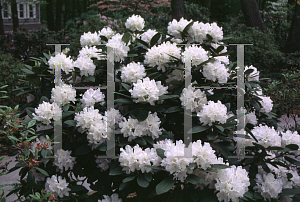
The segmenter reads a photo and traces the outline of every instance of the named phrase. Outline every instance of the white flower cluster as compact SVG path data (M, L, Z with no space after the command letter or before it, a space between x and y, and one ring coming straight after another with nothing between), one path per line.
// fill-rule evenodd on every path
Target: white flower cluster
M260 112L264 112L268 113L272 111L273 106L273 102L270 97L261 96L257 96L263 100L259 101L261 103L262 107L260 110Z
M283 147L285 147L287 145L291 144L295 144L299 146L299 150L300 148L300 136L297 131L291 132L293 131L288 130L285 132L280 133L282 134L282 140L281 142Z
M237 167L234 165L229 168L219 170L217 175L215 187L218 191L217 196L219 201L223 201L229 202L230 200L233 202L238 202L240 197L244 197L243 196L248 190L248 186L250 186L250 180L249 180L247 171L240 166Z
M109 168L109 164L111 161L111 159L103 158L101 158L97 156L95 156L96 160L95 161L97 164L97 168L99 168L102 170L100 171L105 171Z
M245 116L245 122L246 124L249 123L253 125L256 125L257 123L257 118L254 111L249 113Z
M57 121L61 119L62 111L61 113L61 108L56 104L55 103L51 104L47 102L43 101L43 103L41 104L39 104L38 108L35 109L35 113L32 114L34 119L38 121L40 121L44 124L50 125L49 124L51 123L51 119L54 119L52 120Z
M134 62L130 62L127 66L122 67L121 72L121 76L122 82L127 83L133 83L137 82L137 80L144 78L146 76L145 67L138 62L139 63Z
M217 122L222 124L226 123L226 121L229 117L227 114L227 107L218 100L217 104L212 101L208 101L208 104L203 106L201 111L197 113L197 115L199 118L200 122L204 123L202 124L212 126L213 123Z
M191 163L193 163L193 158L184 158L185 153L184 152L185 144L181 141L183 140L176 141L176 144L174 143L170 140L166 139L166 140L158 142L158 143L153 145L155 149L159 148L165 150L164 154L167 158L163 158L160 165L164 167L170 174L173 174L174 178L180 180L181 182L185 182L184 181L187 176L187 174L191 174L193 170L193 168L187 168L187 166Z
M122 199L120 199L118 194L116 193L112 194L111 196L105 195L103 195L104 199L102 200L98 200L98 202L122 202Z
M87 76L91 75L92 77L95 73L96 65L94 64L92 59L86 56L81 56L83 57L78 57L76 61L74 62L74 66L79 68L80 70L80 75L83 76L83 75Z
M140 122L136 119L134 119L130 117L127 121L125 117L123 117L123 121L119 123L120 131L123 135L125 137L129 137L128 140L130 142L137 137L148 136L152 137L154 139L158 138L162 133L160 127L159 129L160 125L161 122L155 111L152 115L150 111L149 111L147 119L141 122Z
M70 55L68 58L65 54L61 53L58 53L60 54L55 55L55 57L51 56L49 60L48 59L49 68L53 70L60 68L61 69L65 72L67 73L71 73L74 69L74 63Z
M146 41L144 42L148 43L149 46L150 44L150 42L153 36L158 33L156 30L149 29L141 35L141 40ZM161 36L159 40L158 39L158 44L162 43L161 42Z
M182 39L181 35L181 31L182 33L184 29L191 21L192 23L192 20L188 21L183 18L182 18L178 21L175 19L173 19L173 21L168 23L168 28L167 26L168 32L168 34L173 36L174 37L178 39Z
M95 90L91 89L88 89L83 95L81 100L82 104L83 107L87 107L94 106L95 103L98 102L104 101L105 96L100 90L100 89ZM103 106L105 103L103 102L101 103L99 103Z
M51 101L58 105L58 106L62 106L71 102L71 100L74 104L76 101L76 90L72 88L72 85L68 85L63 83L59 86L54 87L56 88L52 88Z
M212 63L211 62L204 65L202 73L205 78L212 81L216 82L217 79L220 84L226 83L230 75L230 74L228 71L228 70L225 65L220 62L220 61L217 60Z
M181 94L180 98L181 102L181 105L187 109L191 109L191 112L195 112L195 111L199 112L202 108L203 106L207 104L207 98L205 94L205 92L203 92L199 89L195 90L195 89L196 88L191 85L189 85L188 88L184 88Z
M79 57L84 57L93 58L97 58L99 60L103 59L102 58L100 54L102 51L102 49L97 49L96 46L93 46L91 47L86 46L82 48L79 52L78 58Z
M114 60L115 62L119 62L124 60L124 57L127 57L127 54L129 50L129 49L128 45L130 44L126 45L122 40L123 35L122 35L118 33L116 35L112 36L112 38L108 40L108 43L106 45L112 48L113 48L114 52ZM107 56L109 60L113 60L113 58L110 59L110 54L109 52Z
M101 44L100 38L99 37L96 31L95 33L87 32L89 33L83 33L85 34L81 35L80 39L80 43L82 47L87 46L96 46Z
M201 46L199 47L195 45L193 45L186 48L183 54L182 62L185 63L185 58L190 59L192 59L192 66L197 66L201 64L203 62L209 59L208 54L208 52L204 50Z
M148 102L152 105L155 105L154 101L158 100L160 96L165 94L169 92L167 91L168 87L164 87L161 85L161 81L150 80L149 76L145 78L143 78L143 80L138 79L137 83L133 83L133 89L130 89L129 92L130 92L132 97L136 99L133 101L137 103L141 101Z
M127 19L125 23L125 27L128 29L129 29L134 32L135 31L142 31L145 25L145 22L143 18L139 15L133 15Z
M55 196L63 197L64 196L69 196L69 191L72 189L68 188L68 184L65 179L64 179L60 176L52 175L52 177L47 179L45 186L46 189L50 189L48 190L53 192L51 193Z
M76 157L72 157L71 155L71 151L60 149L56 151L54 157L55 157L54 164L56 166L59 168L61 173L64 171L64 167L66 172L68 169L72 170L75 163L75 161Z
M197 164L198 168L204 169L205 170L211 167L211 164L224 164L223 160L221 157L217 158L216 154L215 156L215 152L212 148L209 143L205 142L204 142L203 146L201 140L197 140L197 141L192 143L189 147L192 146L192 154L195 158L193 162Z
M256 68L251 65L252 66L247 67L249 66L245 66L244 72L245 72L249 69L253 69L253 70L249 75L247 78L248 81L259 81L259 71L257 71L257 68Z
M135 170L139 170L143 173L148 172L146 173L152 172L152 169L148 167L144 167L147 165L152 166L159 166L161 158L158 156L156 150L153 148L147 148L144 150L138 145L137 145L132 148L131 146L127 145L126 144L125 149L121 148L120 151L120 155L119 160L120 164L126 172L128 174L135 171Z
M115 123L119 124L120 120L121 122L122 117L118 110L113 109L109 109L109 110L105 112L105 116L104 116L100 114L98 109L94 109L93 105L92 107L85 107L82 112L76 113L74 120L78 121L77 122L77 126L81 127L83 129L88 129L88 133L87 138L92 146L92 147L96 147L98 145L102 143L106 140L110 140L110 139L113 134L113 128L115 127ZM118 133L118 130L116 130L115 133Z
M163 43L157 46L154 46L146 52L144 63L149 65L151 67L155 67L156 65L158 70L162 70L162 72L165 72L168 65L167 63L174 61L174 57L173 59L170 55L179 59L180 59L181 51L179 47L174 43L170 43L168 40L167 42L163 42Z
M105 28L105 27L100 31L98 31L98 35L100 36L104 36L108 39L111 39L112 36L115 35L115 31L114 31L109 27Z
M277 132L274 128L274 127L271 128L267 126L263 126L261 123L259 126L254 127L251 131L258 141L258 145L259 144L267 148L269 146L281 146L281 137L279 136L279 132ZM251 141L250 139L249 141Z
M211 35L212 39L213 37L213 42L217 42L223 39L223 32L221 27L218 27L216 23L208 24L210 23L204 23L196 21L193 24L188 31L188 33L191 39L189 40L192 42L197 42L201 43L205 40L207 40L207 34Z

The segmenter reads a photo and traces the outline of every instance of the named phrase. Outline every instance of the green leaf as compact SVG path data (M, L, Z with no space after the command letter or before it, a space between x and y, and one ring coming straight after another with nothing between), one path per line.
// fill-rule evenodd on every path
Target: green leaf
M211 167L213 169L224 169L229 168L231 167L224 164L212 164Z
M162 100L176 98L180 96L176 95L161 95L160 97L159 95L159 100Z
M127 31L126 34L125 32L122 38L122 41L125 42L126 46L127 45L130 39L130 35Z
M148 43L140 39L137 39L135 40L148 48L149 47Z
M116 99L113 101L117 103L130 104L134 104L134 102L132 100L123 98L118 98L120 99Z
M71 184L73 185L69 185L69 187L71 190L71 192L78 192L86 189L84 186L75 184Z
M291 163L297 166L300 166L300 162L292 158L285 156L284 157L285 159Z
M216 128L222 132L224 132L224 128L223 127L219 125L215 125Z
M95 82L95 77L90 75L90 76L84 78L87 80L93 82Z
M128 92L131 88L131 86L127 85L129 84L121 83L121 84Z
M153 145L154 143L154 141L152 137L148 136L144 136L143 138L150 144Z
M146 120L148 116L149 112L148 110L143 110L139 111L139 112L137 116L138 121L141 122Z
M260 106L254 99L250 99L250 103L256 110L257 111L259 112L260 110Z
M144 175L138 175L137 180L138 185L144 188L148 187L149 185L149 181L147 181L144 177Z
M34 119L32 120L28 123L27 128L30 128L36 124L36 120Z
M75 112L73 111L64 111L62 114L62 119L63 119L71 115L75 114Z
M183 34L187 34L187 32L191 26L192 26L194 22L193 21L191 22L184 28L182 32Z
M42 96L40 99L39 104L41 104L45 101L46 102L50 102L48 98L46 96Z
M156 191L157 195L159 195L167 192L172 188L176 181L174 179L173 181L173 176L170 176L166 178L159 183L156 187Z
M160 167L156 166L145 165L145 167L152 168L150 169L157 170L164 170Z
M203 126L196 126L194 127L187 132L189 133L199 133L209 129L211 127Z
M109 175L119 175L123 174L122 168L123 167L117 166L113 168L111 168Z
M26 149L24 149L24 154L25 156L29 156L30 152L30 150Z
M75 155L81 155L89 153L91 151L92 151L90 147L91 146L86 145L82 145L75 151Z
M167 111L164 113L172 113L177 112L183 110L182 108L178 106L173 106L175 107L171 107L165 110Z
M1 156L0 158L0 162L5 159L6 156Z
M147 181L151 182L152 180L152 175L149 171L149 173L144 173L144 176Z
M76 124L77 124L75 120L67 120L63 122L65 123L64 124L71 126L76 126Z
M46 158L47 156L51 156L52 155L51 151L47 149L43 149L41 152L42 157Z
M283 189L281 193L281 196L294 195L299 194L300 193L300 189L296 188L292 189Z
M164 154L165 150L158 148L157 150L156 148L157 155L161 157L162 158L166 158L166 156Z
M26 73L29 74L35 74L35 73L28 69L24 68L21 69L21 70Z
M213 40L213 37L211 35L207 34L206 35L206 36L209 41Z
M291 144L284 146L289 149L292 149L289 151L295 150L293 151L297 151L299 148L299 146L295 144Z
M27 107L25 110L27 114L30 118L33 118L32 112L33 114L35 111L35 109L31 107Z
M107 142L104 142L99 146L96 148L100 151L106 151L107 149Z
M156 105L154 106L150 106L148 109L153 112L165 112L165 108L160 105Z
M150 43L150 47L154 46L158 41L160 39L161 35L160 33L157 33L151 38Z
M189 174L186 179L186 181L190 183L195 185L195 184L199 183L203 183L204 185L205 182L202 178L198 176L193 174Z
M146 146L147 144L144 138L143 137L140 137L133 139L136 143L142 146Z
M129 177L123 179L122 182L125 183L133 180L133 178L134 180L136 176L134 174L133 176L129 176Z
M49 174L44 170L38 167L35 167L39 172L46 176L49 176Z

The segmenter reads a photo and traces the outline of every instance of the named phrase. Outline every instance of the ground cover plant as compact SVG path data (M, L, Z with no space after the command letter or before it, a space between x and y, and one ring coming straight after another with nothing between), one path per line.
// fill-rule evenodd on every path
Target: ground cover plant
M8 135L19 150L18 163L10 172L19 169L20 181L8 195L17 194L21 201L171 201L286 201L299 200L300 184L299 169L300 163L297 159L300 144L299 135L296 131L277 131L278 116L272 111L273 101L262 93L260 73L255 66L247 65L244 70L245 87L244 108L237 109L237 94L236 85L238 66L228 59L227 47L222 28L215 24L183 19L169 21L166 33L145 27L145 21L141 16L133 15L127 19L121 32L117 32L107 27L95 32L83 32L80 38L81 49L78 55L68 55L68 49L54 55L44 53L43 57L37 58L34 66L27 65L23 70L30 85L18 90L29 95L27 104L21 108L19 128L25 130L17 136ZM191 144L185 145L184 137L184 115L189 112L192 117L192 128L185 132L192 134ZM114 108L108 108L108 91L96 87L112 85L108 81L110 77L114 77ZM57 144L53 126L62 121L62 148L55 149ZM243 131L237 131L237 122L241 115L245 115L245 137L236 137ZM238 160L236 147L245 146L244 154L249 157ZM60 84L56 87L54 77L58 67L62 70ZM191 62L191 85L185 86L189 70L185 64ZM108 60L114 63L114 76L107 72ZM107 149L115 152L115 158L105 158ZM228 87L232 88L206 89L196 88L201 86ZM192 153L190 157L185 156L185 148L191 148ZM89 183L92 194L83 186L84 180ZM115 142L115 148L107 148L111 139ZM94 86L89 89L74 89L83 86ZM107 47L113 47L113 58Z

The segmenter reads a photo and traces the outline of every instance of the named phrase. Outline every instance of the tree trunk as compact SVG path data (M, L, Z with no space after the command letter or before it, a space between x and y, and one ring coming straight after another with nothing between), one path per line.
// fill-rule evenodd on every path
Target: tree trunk
M54 9L53 4L53 0L47 0L47 7L46 11L47 17L47 26L50 31L54 31L54 22L53 7Z
M179 22L180 18L184 17L184 5L183 0L171 0L171 6L172 14L172 18L178 20Z
M299 51L300 53L300 0L298 0L295 5L295 9L294 14L292 21L291 27L289 33L286 45L284 50L285 50L286 53L291 53Z
M62 8L63 4L62 0L56 0L56 23L55 27L56 29L54 30L59 31L62 29L61 26L61 22Z
M4 27L2 15L2 9L1 0L0 3L0 35L4 35Z
M73 20L75 17L75 13L76 7L75 0L72 0L72 16Z
M16 32L18 30L19 26L18 16L17 5L16 0L12 0L11 3L12 18L13 24L13 31Z
M261 29L261 30L265 30L265 27L259 12L258 6L256 0L241 0L241 5L245 20L247 26L250 27L257 27Z

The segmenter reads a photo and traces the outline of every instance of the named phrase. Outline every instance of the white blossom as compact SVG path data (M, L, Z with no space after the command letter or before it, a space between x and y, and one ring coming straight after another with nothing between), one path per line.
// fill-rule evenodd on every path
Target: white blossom
M85 34L81 35L80 39L80 43L82 47L87 46L93 46L100 45L101 43L100 39L97 33L97 32L92 33L90 32L86 33L83 33Z
M173 36L175 38L182 39L181 34L179 33L183 32L184 28L191 22L193 21L191 19L190 21L183 19L185 18L181 18L178 22L176 19L173 19L173 21L168 23L168 28L167 26L168 32L168 34Z
M96 65L94 64L92 59L86 56L81 56L83 57L78 57L76 61L74 62L74 66L79 68L80 70L80 75L83 76L83 75L87 76L91 75L92 77L95 73Z
M75 103L76 101L76 90L72 88L72 85L68 85L63 83L59 86L55 86L55 88L52 88L51 95L51 101L60 106L62 106L71 102Z
M223 84L221 83L226 83L230 75L227 68L226 68L224 64L217 60L218 61L216 61L212 63L208 63L204 65L202 73L205 78L214 82L216 82L217 79L218 81L218 83Z
M65 72L67 73L71 73L74 69L74 63L70 56L68 58L65 54L61 53L58 53L55 57L51 56L48 62L49 66L50 69L55 70L61 69Z
M127 54L129 50L129 49L128 45L130 45L130 44L126 45L122 40L123 35L122 35L118 33L115 35L110 39L109 39L107 44L106 45L112 48L114 52L114 61L117 62L123 61L126 56L127 58ZM110 60L110 54L108 51L108 60ZM111 61L113 59L112 57Z
M61 119L62 112L61 111L60 107L56 104L55 103L51 104L47 102L43 101L43 103L41 104L39 104L38 108L35 109L35 113L32 114L34 119L38 121L40 121L44 124L50 125L49 124L51 123L51 119L54 119L52 120L57 121Z
M217 104L212 101L208 101L208 104L203 106L200 112L196 113L199 118L200 122L204 123L202 124L211 126L212 124L217 122L222 124L226 123L226 121L229 117L227 114L227 107L218 100Z
M180 96L181 103L182 107L184 107L187 109L191 109L192 112L196 112L195 111L199 112L202 108L203 106L207 104L207 99L205 93L206 92L203 92L199 89L196 90L192 85L189 85L188 88L184 88Z
M102 52L102 49L97 49L96 46L93 46L91 47L86 46L82 48L79 52L78 58L79 57L84 57L93 58L97 58L97 60L101 60L103 57L102 58L100 53Z
M64 179L60 176L57 177L57 175L52 175L51 178L47 178L45 186L46 189L50 189L48 190L53 192L51 193L56 196L62 197L65 196L69 196L69 191L72 189L68 188L68 184L65 179Z
M111 39L112 36L115 35L115 31L113 31L110 27L106 27L105 29L105 27L100 31L98 31L98 35L100 36L104 36L108 39Z
M174 57L180 59L181 50L180 49L175 43L170 43L168 40L167 42L163 42L163 43L157 46L154 46L146 52L144 63L149 65L151 67L155 67L156 65L158 70L162 70L162 72L165 72L166 71L166 67L169 67L168 63L174 61ZM173 57L170 56L171 54Z
M203 62L209 59L208 54L208 52L204 50L201 46L199 47L195 45L193 45L186 48L185 49L184 54L183 52L182 62L185 63L185 58L190 59L192 59L192 63L191 61L192 66L197 66L201 64Z
M71 151L66 150L66 151L62 149L58 149L55 153L54 158L55 156L54 165L57 166L59 168L61 173L64 171L64 167L66 172L68 169L72 170L75 163L75 159L77 158L71 156Z
M88 89L83 95L81 100L82 104L83 107L87 107L94 106L95 103L98 102L102 102L100 103L102 106L106 103L100 101L104 101L105 95L99 90L101 89L92 90L94 89Z
M260 144L265 147L272 146L281 146L281 137L279 136L279 132L277 132L274 128L274 127L271 128L267 126L263 126L261 123L259 126L254 127L251 131L258 141L258 144Z
M141 40L146 41L144 42L148 43L149 46L150 44L150 42L153 36L158 33L156 30L149 29L141 35ZM158 41L158 44L162 43L161 42L161 36Z
M125 26L126 28L131 30L132 31L142 31L143 27L144 29L145 23L145 22L143 18L139 15L133 15L127 19L125 23Z
M145 67L138 62L139 63L134 62L130 62L127 66L122 67L121 72L121 76L122 82L127 83L133 83L137 82L137 80L144 78L146 76Z
M152 105L156 105L154 103L154 101L158 100L161 95L168 93L167 88L168 90L168 87L164 87L161 85L161 81L150 80L149 77L145 77L147 78L143 78L143 80L138 79L137 83L133 83L133 89L130 89L129 92L130 92L132 97L136 99L133 101L137 103L141 101L148 102Z

